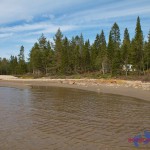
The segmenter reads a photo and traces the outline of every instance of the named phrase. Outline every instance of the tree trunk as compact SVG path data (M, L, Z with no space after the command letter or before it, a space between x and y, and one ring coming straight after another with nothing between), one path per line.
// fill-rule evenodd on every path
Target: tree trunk
M126 67L126 78L128 76L128 72Z
M128 72L127 65L126 63L125 66L126 78L128 76Z
M104 63L102 61L102 68L103 76L105 73Z

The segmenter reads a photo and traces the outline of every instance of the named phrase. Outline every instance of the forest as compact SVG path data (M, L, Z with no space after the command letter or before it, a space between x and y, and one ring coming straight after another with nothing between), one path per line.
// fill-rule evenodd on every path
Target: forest
M64 36L59 28L54 37L54 43L50 42L43 34L41 36L31 49L27 60L25 59L24 52L24 46L21 46L19 54L16 56L12 56L8 59L4 58L0 58L0 75L23 75L28 74L48 76L55 75L69 75L100 72L98 74L105 75L109 74L110 76L123 75L128 76L132 74L140 75L144 75L148 73L150 69L150 30L147 36L146 34L147 39L145 42L139 16L137 19L134 37L131 40L127 27L124 31L124 36L121 41L120 34L120 30L118 25L115 21L109 33L109 38L107 43L106 41L104 32L102 29L101 33L96 35L95 41L91 44L89 40L84 40L83 34L75 36L70 39Z

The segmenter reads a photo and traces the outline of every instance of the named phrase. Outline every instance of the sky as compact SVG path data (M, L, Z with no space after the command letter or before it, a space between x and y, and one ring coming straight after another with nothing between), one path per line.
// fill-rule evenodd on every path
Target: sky
M21 45L25 46L25 53L26 59L34 43L37 42L42 33L47 37L47 39L53 42L53 38L59 27L64 35L71 39L72 36L80 35L82 33L85 39L90 39L91 44L94 41L96 34L101 32L103 28L107 42L110 29L115 21L119 25L121 34L121 40L123 37L123 33L125 28L127 27L130 34L130 38L134 37L136 22L137 17L140 16L142 28L145 40L147 39L147 36L150 29L150 0L54 0L0 0L0 57L4 57L8 58L12 55L18 55Z

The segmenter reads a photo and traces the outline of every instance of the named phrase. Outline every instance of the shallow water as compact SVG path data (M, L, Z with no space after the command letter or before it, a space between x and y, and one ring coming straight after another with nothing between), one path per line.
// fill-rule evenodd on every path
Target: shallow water
M132 138L139 133L143 134L145 130L150 130L150 102L127 97L108 94L100 94L82 90L51 87L33 87L30 89L18 89L14 88L0 87L0 150L72 150L126 150L137 149L133 144L128 142L128 138ZM146 144L148 145L140 144L139 149L146 150L150 150L150 143Z

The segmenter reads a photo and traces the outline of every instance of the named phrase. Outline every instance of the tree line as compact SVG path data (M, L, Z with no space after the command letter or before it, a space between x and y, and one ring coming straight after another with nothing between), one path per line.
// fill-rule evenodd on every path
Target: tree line
M25 61L24 52L24 48L25 47L21 46L19 56L11 56L10 59L2 58L0 60L0 74L23 74L27 73L53 75L62 75L80 74L90 72L94 72L98 71L102 74L108 74L114 75L118 74L120 75L124 74L127 76L130 72L128 65L132 65L132 71L139 75L143 74L150 69L150 30L148 36L148 40L144 42L144 38L140 22L139 16L137 19L134 38L130 40L130 36L127 28L125 28L123 40L121 42L120 34L120 30L118 24L114 23L109 33L108 44L106 41L104 32L102 29L101 33L96 35L95 41L91 45L89 40L84 40L83 35L73 37L69 40L66 36L65 38L59 28L57 32L54 37L54 42L52 43L42 34L37 43L35 43L30 51L28 61ZM125 68L123 71L123 67Z

